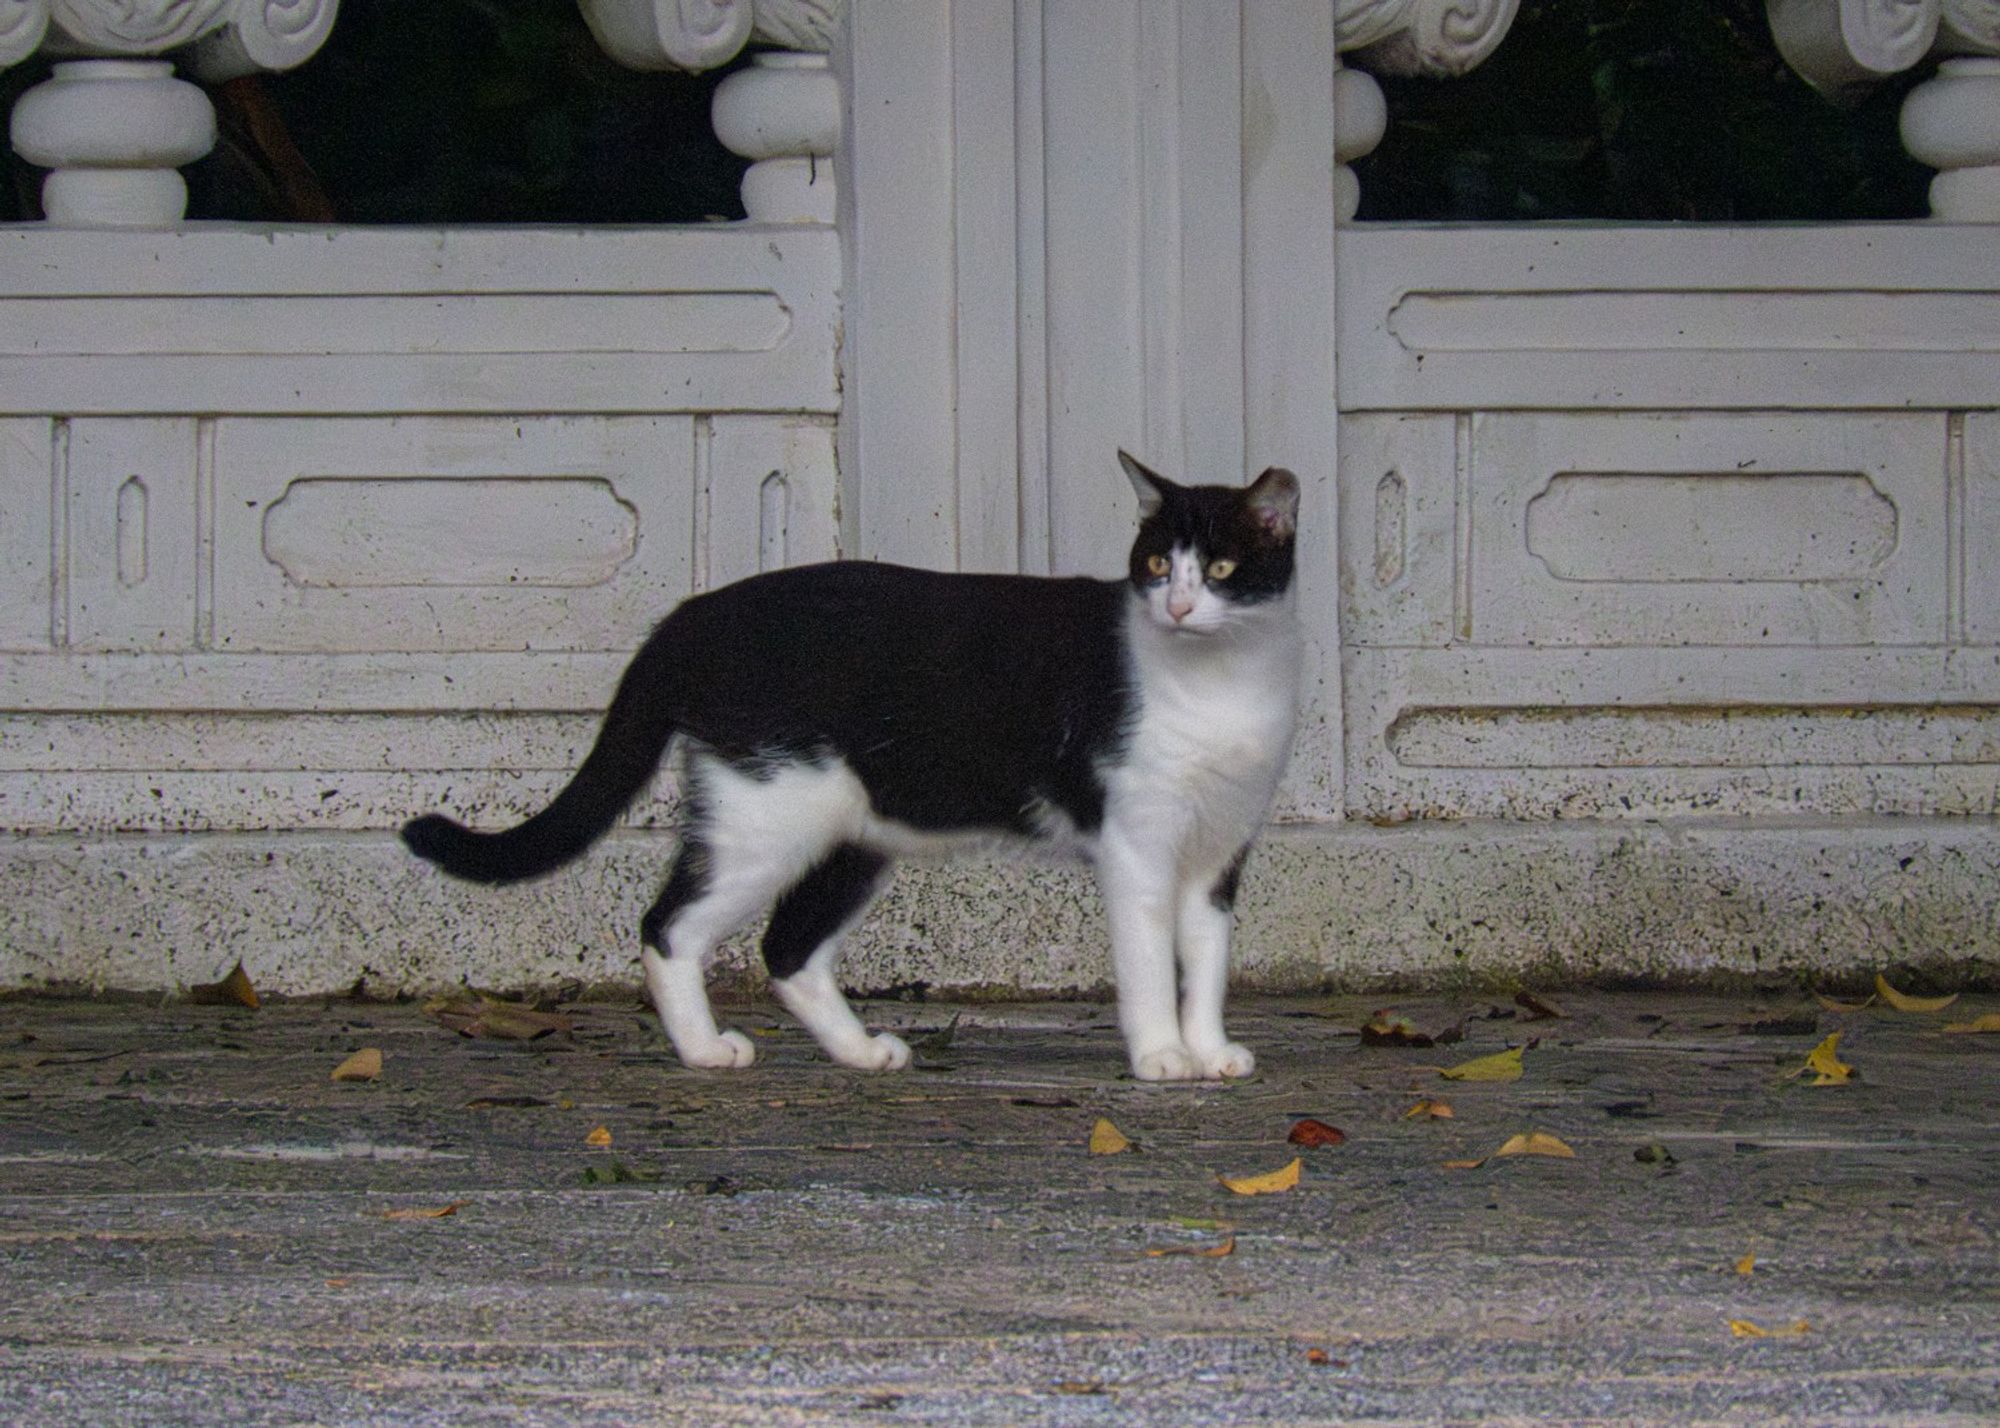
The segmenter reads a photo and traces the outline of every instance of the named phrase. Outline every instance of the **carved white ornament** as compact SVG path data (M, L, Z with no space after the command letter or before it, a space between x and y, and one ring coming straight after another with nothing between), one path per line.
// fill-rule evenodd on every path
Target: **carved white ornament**
M1337 48L1354 62L1378 73L1449 78L1461 76L1483 62L1498 47L1517 15L1520 0L1337 0L1335 15Z
M1930 186L1931 215L1942 221L2000 223L2000 60L1985 57L2000 55L2000 0L1765 0L1773 34L1786 61L1811 84L1836 98L1854 99L1879 80L1934 56L1944 56L1936 75L1909 92L1901 112L1901 133L1906 150L1917 160L1940 170Z
M1956 53L2000 54L2000 0L1943 0L1938 48L1942 51Z
M1914 158L1939 170L1931 184L1929 194L1933 217L1942 221L2000 223L2000 58L1953 58L1940 63L1938 75L1910 92L1904 103L1900 123L1904 145Z
M41 45L47 28L49 16L47 0L0 0L0 68L9 67L28 57Z
M839 89L825 55L791 52L757 54L753 64L730 75L717 89L712 102L712 120L717 136L733 153L756 160L744 176L741 192L747 217L753 221L789 223L833 223L835 202L832 154L839 140L841 125Z
M633 69L701 71L718 67L732 61L752 38L792 50L821 53L828 51L845 0L578 0L581 12L601 47L615 60Z
M14 149L29 162L52 170L43 184L43 209L50 223L69 226L164 227L177 223L185 213L186 187L176 168L204 156L216 142L214 109L200 88L174 77L171 63L149 57L192 48L192 67L204 80L219 81L260 70L289 69L310 57L323 43L335 20L339 0L0 0L0 65L15 64L39 48L70 59L16 102L9 130Z
M1941 14L1940 0L1766 0L1766 9L1774 40L1787 63L1813 86L1835 98L1852 98L1868 85L1913 66L1929 52L1937 36Z

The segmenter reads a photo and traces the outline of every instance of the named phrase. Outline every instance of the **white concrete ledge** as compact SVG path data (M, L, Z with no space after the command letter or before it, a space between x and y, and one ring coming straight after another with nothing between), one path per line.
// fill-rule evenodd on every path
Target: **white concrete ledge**
M1243 892L1238 985L1263 991L1640 979L1687 983L1752 973L1836 979L1895 963L1925 965L1952 979L2000 980L2000 825L1987 818L1866 820L1357 824L1281 828L1259 847ZM86 987L157 992L217 978L241 957L257 986L270 993L415 992L463 983L505 989L579 980L636 983L636 925L672 850L671 834L621 831L579 865L526 888L488 890L455 883L411 860L387 832L15 838L0 844L0 988ZM1058 994L1102 990L1108 977L1101 914L1088 875L1079 869L963 864L902 870L892 894L857 935L845 965L849 985L872 990L921 981L940 993ZM717 981L754 984L754 949L747 936L726 948Z

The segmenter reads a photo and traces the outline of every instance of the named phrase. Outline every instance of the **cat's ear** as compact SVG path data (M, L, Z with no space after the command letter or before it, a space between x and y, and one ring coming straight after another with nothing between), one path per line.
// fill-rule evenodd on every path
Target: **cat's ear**
M1245 491L1245 506L1254 524L1275 541L1290 541L1295 534L1300 496L1299 484L1293 473L1283 468L1270 467Z
M1152 470L1120 448L1117 456L1139 500L1141 519L1151 516L1160 509L1167 495L1179 489L1175 484Z

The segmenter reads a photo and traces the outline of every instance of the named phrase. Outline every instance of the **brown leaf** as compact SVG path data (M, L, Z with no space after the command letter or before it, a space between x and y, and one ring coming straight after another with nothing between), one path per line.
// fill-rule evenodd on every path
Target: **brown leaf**
M1484 1157L1474 1159L1463 1159L1449 1160L1442 1163L1443 1168L1454 1170L1470 1170L1480 1168L1485 1162Z
M1532 992L1523 990L1515 995L1514 1002L1529 1013L1527 1020L1552 1019L1560 1019L1567 1018L1568 1014L1553 1003Z
M1837 1013L1850 1014L1865 1010L1877 1000L1873 993L1859 1002L1844 1002L1815 991L1814 997L1824 1009Z
M1734 1269L1737 1274L1746 1277L1753 1275L1755 1268L1755 1253L1750 1253L1745 1255L1735 1263Z
M437 1206L397 1208L382 1212L382 1218L387 1220L404 1221L436 1219L452 1216L470 1201L458 1200Z
M527 1003L513 1003L485 997L476 1000L460 997L436 999L425 1004L423 1010L441 1025L466 1037L522 1041L534 1040L553 1033L573 1031L574 1020L562 1014L539 1011Z
M1403 1119L1422 1118L1433 1119L1454 1118L1455 1113L1448 1102L1427 1098L1419 1100L1403 1113Z
M1289 1143L1307 1147L1334 1146L1343 1143L1346 1138L1344 1132L1333 1126L1313 1118L1302 1118L1294 1123L1287 1138Z
M1386 1010L1378 1010L1367 1024L1360 1028L1360 1043L1365 1046L1388 1046L1418 1048L1426 1048L1435 1045L1434 1037L1418 1032L1411 1020Z
M340 1063L331 1073L331 1079L336 1082L355 1081L372 1081L380 1077L383 1067L383 1053L376 1047L365 1047L355 1052Z
M1211 1244L1203 1245L1148 1247L1143 1253L1148 1257L1180 1256L1218 1258L1232 1255L1236 1246L1233 1235Z
M260 1008L260 1000L240 960L231 972L216 983L199 985L189 988L188 997L192 1003L205 1005L240 1005L253 1010Z

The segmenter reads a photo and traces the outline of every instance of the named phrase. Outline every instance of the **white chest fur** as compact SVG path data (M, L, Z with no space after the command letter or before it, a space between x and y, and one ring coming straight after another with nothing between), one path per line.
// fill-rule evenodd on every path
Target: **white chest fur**
M1268 812L1289 748L1296 718L1301 637L1288 600L1258 612L1238 628L1212 635L1163 630L1135 604L1127 624L1128 648L1138 695L1138 715L1123 758L1108 780L1107 830L1168 853L1179 872L1188 873L1225 866L1255 834Z

